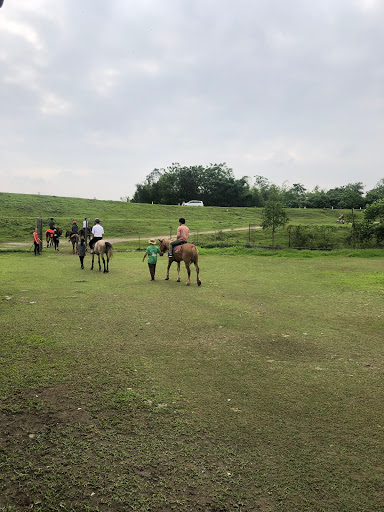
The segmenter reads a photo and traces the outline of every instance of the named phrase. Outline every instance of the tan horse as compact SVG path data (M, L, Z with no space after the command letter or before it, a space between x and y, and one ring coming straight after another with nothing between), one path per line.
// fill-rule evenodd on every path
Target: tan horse
M168 261L167 274L165 280L169 280L169 273L170 267L173 261L177 261L178 277L177 282L180 282L180 262L184 261L188 276L188 280L186 285L190 285L190 264L194 263L197 275L197 283L199 287L201 283L199 276L198 255L198 250L196 246L190 243L186 243L179 246L176 246L173 250L173 257L171 258L168 257ZM162 256L164 252L168 255L170 239L166 238L162 238L164 239L159 239L160 243L160 253Z
M97 241L93 246L92 262L91 271L94 267L94 257L96 253L98 256L99 271L101 271L101 267L100 258L101 257L103 262L104 268L104 273L109 273L109 261L112 257L113 253L113 248L111 244L102 239ZM107 260L107 265L105 262L104 254Z

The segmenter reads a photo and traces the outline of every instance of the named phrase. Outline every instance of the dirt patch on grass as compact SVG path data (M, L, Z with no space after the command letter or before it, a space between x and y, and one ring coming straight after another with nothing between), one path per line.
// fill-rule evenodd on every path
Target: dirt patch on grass
M230 447L210 435L201 425L196 425L173 407L157 407L156 403L150 404L131 394L123 395L126 400L101 402L100 390L95 393L83 389L75 394L71 384L58 384L50 387L30 390L12 399L13 410L5 410L0 416L0 441L3 458L3 487L0 491L0 506L11 512L30 510L44 511L67 510L103 512L131 510L164 512L168 511L225 512L235 510L274 510L247 498L239 464Z

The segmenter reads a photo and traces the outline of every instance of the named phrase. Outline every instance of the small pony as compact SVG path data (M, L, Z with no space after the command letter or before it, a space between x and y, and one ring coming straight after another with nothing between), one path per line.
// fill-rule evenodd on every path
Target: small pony
M178 277L177 282L180 282L180 262L184 261L188 276L188 280L186 285L191 285L190 276L190 264L194 263L197 275L197 285L201 287L201 283L199 275L198 256L198 251L197 247L193 244L189 243L185 243L177 246L173 249L173 257L168 259L167 274L165 280L169 280L169 270L171 265L173 261L177 262ZM169 249L170 239L166 238L162 238L164 239L159 239L160 243L160 253L161 257L164 253L168 253Z
M94 267L94 257L96 253L98 256L99 271L101 271L100 255L103 261L104 269L104 273L109 273L109 261L113 255L113 249L112 244L103 240L98 240L93 246L92 262L91 271ZM104 254L107 260L107 265L105 262Z
M77 244L78 244L80 239L79 235L75 233L71 233L71 232L67 230L66 233L66 237L70 236L69 237L69 242L72 243L73 249L73 254L77 254Z

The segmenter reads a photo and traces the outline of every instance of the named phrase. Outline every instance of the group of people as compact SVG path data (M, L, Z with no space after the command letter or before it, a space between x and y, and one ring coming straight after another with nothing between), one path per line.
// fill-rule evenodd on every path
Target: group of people
M46 237L50 237L53 241L55 251L58 250L60 233L56 226L54 219L51 217L49 221L49 226L45 233ZM96 218L95 223L92 229L93 238L90 240L89 244L91 255L93 252L93 247L95 243L103 238L104 230L100 223L100 219ZM37 226L33 233L34 255L40 255L40 246L42 242L39 237ZM84 268L83 261L86 249L85 238L81 236L78 252L80 259L82 268ZM70 236L75 235L73 234L79 235L79 229L76 219L72 223ZM83 224L85 236L87 235L88 225L86 218Z
M148 264L151 280L155 280L155 274L158 254L160 254L160 249L157 247L155 239L149 239L149 245L142 260L143 262L148 256ZM180 217L176 240L171 241L169 245L169 250L168 257L173 259L173 252L175 247L182 244L187 243L190 233L189 229L185 224L185 219ZM104 229L100 223L100 219L96 218L91 232L93 236L89 243L90 250L90 254L93 254L93 248L95 243L103 238L104 233ZM86 252L85 238L81 236L78 246L78 254L80 261L81 269L84 269L84 259ZM52 238L53 238L56 251L56 242L58 251L58 243L59 235L53 218L50 217L49 228L47 232L52 231ZM40 241L37 228L36 227L33 234L34 250L35 255L40 255ZM79 230L76 219L72 222L71 234L79 234ZM85 229L87 225L85 221Z

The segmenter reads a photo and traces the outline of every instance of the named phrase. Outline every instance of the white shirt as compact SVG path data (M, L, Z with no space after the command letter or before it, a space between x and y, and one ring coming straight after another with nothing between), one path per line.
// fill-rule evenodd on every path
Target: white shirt
M103 227L99 224L95 224L92 229L92 233L94 236L95 237L102 237L104 233L104 231Z

